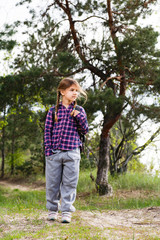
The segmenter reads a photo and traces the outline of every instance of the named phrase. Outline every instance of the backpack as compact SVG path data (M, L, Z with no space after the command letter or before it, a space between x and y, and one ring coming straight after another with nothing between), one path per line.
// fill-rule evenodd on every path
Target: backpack
M80 137L81 142L82 142L81 152L84 152L84 147L85 139L85 135L80 132L78 128L78 133ZM55 110L54 108L52 114L53 125L54 127L55 115ZM76 105L75 110L79 111L80 113L80 106L78 105Z

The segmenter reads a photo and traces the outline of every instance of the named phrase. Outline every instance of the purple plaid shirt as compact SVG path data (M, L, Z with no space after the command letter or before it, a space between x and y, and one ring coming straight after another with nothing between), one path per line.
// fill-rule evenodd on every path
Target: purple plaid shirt
M45 156L49 156L53 154L52 150L60 149L63 150L72 150L78 147L82 147L82 143L79 136L77 128L81 131L82 134L86 134L88 131L88 124L86 115L85 111L81 106L80 109L80 113L75 116L77 117L74 117L70 115L73 109L74 104L72 103L70 104L68 108L67 108L61 104L60 102L57 117L58 115L58 121L54 123L54 128L53 126L52 113L54 109L54 106L50 108L47 115L45 125L44 143L45 147Z

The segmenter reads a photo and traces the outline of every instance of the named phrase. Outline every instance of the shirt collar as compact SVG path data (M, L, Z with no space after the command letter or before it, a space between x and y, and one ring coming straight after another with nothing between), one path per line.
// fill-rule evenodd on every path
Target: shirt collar
M69 106L68 108L73 107L75 103L74 104L74 100ZM62 102L60 102L59 105L61 108L63 106Z

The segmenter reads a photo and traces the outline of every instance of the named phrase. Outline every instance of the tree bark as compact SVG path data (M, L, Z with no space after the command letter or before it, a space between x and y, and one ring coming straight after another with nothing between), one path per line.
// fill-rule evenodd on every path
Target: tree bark
M5 177L4 176L4 170L5 158L5 154L4 150L5 146L5 127L3 127L2 132L2 149L1 150L2 156L1 171L1 178Z
M111 191L111 189L108 184L108 179L109 161L109 154L110 144L109 135L106 137L101 134L100 144L99 157L98 167L97 174L96 184L97 190L100 195L104 195L110 193Z
M5 124L4 127L2 129L2 143L1 154L2 158L1 169L1 178L5 177L4 176L4 172L5 158ZM5 107L4 110L4 121L5 123L6 114Z
M15 123L16 121L14 115L13 117L13 124L14 122L13 127L12 136L11 151L11 175L15 174L14 173L14 169L15 165L14 161L15 159L14 160L15 156L14 158L15 148Z
M12 145L11 150L12 148L11 153L11 175L15 174L14 173L14 143L15 145L14 141L14 137L13 135L12 141Z
M45 150L44 141L44 137L43 140L43 150L42 154L43 168L43 175L45 175L46 164L45 161Z

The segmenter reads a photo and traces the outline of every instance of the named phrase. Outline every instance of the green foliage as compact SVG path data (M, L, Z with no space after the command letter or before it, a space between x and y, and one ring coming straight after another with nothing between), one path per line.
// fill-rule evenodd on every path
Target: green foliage
M16 41L14 40L4 41L6 40L0 40L0 50L2 50L7 49L5 50L11 51L14 47L16 45Z
M25 174L29 174L33 173L33 168L35 171L37 167L42 173L43 169L43 162L41 158L38 158L31 162L30 156L25 152L25 156L24 154L24 150L29 149L31 149L32 144L34 144L34 149L35 147L39 148L37 152L40 153L38 157L43 155L43 150L42 146L43 138L43 134L40 129L40 128L37 124L37 117L38 117L35 113L30 110L26 108L20 108L18 112L18 109L8 109L7 124L5 127L5 147L6 163L5 161L6 167L4 168L8 169L9 167L12 169L11 171L13 175L14 171L15 170L16 175L19 171L23 171ZM34 168L36 164L37 163L38 163L36 168ZM23 168L26 167L26 169Z
M136 23L138 19L138 17L142 15L144 17L146 14L151 13L150 4L144 4L143 0L138 1L136 2L129 0L125 1L121 0L114 0L113 3L115 10L115 11L119 13L118 19L116 20L120 20L121 23L126 23L126 21L128 25L131 25ZM154 0L153 3L154 5ZM156 4L156 1L155 2ZM121 13L123 14L120 14Z
M74 68L79 62L71 53L67 52L59 52L57 55L57 64L59 71L63 74L67 73L72 71L73 68L74 70Z
M97 163L96 162L94 157L91 155L93 155L90 151L88 159L83 153L81 154L80 169L82 169L82 170L95 168Z
M86 110L88 115L89 120L91 120L93 121L96 114L94 116L93 113L95 113L98 111L101 111L104 115L107 113L109 114L111 111L112 109L112 115L117 114L115 113L119 112L123 105L124 100L123 97L116 97L114 94L112 89L110 88L107 89L99 91L99 89L93 89L95 90L90 89L88 92L88 100L85 105Z
M146 172L146 166L142 163L141 163L139 159L137 159L133 158L132 161L129 161L128 166L128 171L132 173L132 172L136 172L137 173L138 172L143 173L141 172Z
M7 156L6 159L9 165L11 165L12 157L14 160L14 165L19 166L23 165L24 161L25 161L24 156L24 152L21 151L23 150L18 149L17 151L12 154L10 152Z
M35 174L34 166L33 165L33 160L32 162L29 158L29 160L27 160L22 164L19 166L15 166L15 173L16 175L20 175L22 174L27 177Z
M33 1L31 0L23 0L19 1L16 5L18 6L19 5L23 5L25 3L31 3Z
M99 147L99 141L100 137L98 132L97 131L97 125L92 125L92 130L95 132L88 136L88 137L85 144L85 149L84 153L82 153L81 165L80 165L82 170L89 169L93 170L97 165L98 159L98 151L97 151Z
M150 27L142 28L138 26L136 29L129 33L125 36L124 40L119 43L119 54L124 57L123 58L123 62L126 67L131 70L126 74L129 74L128 76L130 76L130 72L135 76L136 81L140 83L141 82L142 84L150 80L157 79L158 73L157 69L159 68L159 62L160 64L157 54L160 52L154 48L157 42L158 33L154 31L152 27ZM142 87L141 92L141 94L144 94L144 91L148 91L148 89L145 84L144 86L144 90ZM153 69L154 67L155 71L153 73Z
M42 71L42 75L46 76L51 74L52 78L55 78L55 76L66 74L79 66L79 60L71 50L71 44L70 32L59 33L59 25L55 23L51 16L47 15L43 20L41 27L35 26L35 23L31 22L25 22L25 26L27 23L28 30L28 34L27 32L29 38L27 40L24 44L24 56L19 55L15 60L13 67L19 68L22 72L27 69L28 70L34 66ZM34 28L34 34L30 33L29 29L31 29ZM43 73L44 70L44 75Z
M16 33L15 28L13 25L8 25L7 23L4 27L4 30L0 32L0 50L5 50L10 51L17 45L17 41L15 40L10 39L12 40L9 39Z
M129 158L137 147L136 141L137 139L137 131L133 130L136 128L137 130L139 127L139 123L134 123L136 122L132 121L132 116L128 117L128 114L126 117L122 117L114 126L111 130L110 133L111 144L110 151L110 173L113 174L122 173L132 169L132 171L134 171L139 168L139 170L145 169L144 165L140 163L138 155L133 155L131 159ZM129 161L128 163L128 159L130 159Z
M1 117L0 122L0 130L1 130L6 126L7 126L8 123L6 119L3 120Z
M90 89L87 93L88 97L88 99L85 105L85 108L87 112L87 114L89 121L93 121L95 117L94 113L95 113L99 110L103 112L101 113L105 113L106 109L105 108L105 101L107 98L106 93L103 91L100 92L100 91L96 89L94 90Z
M158 91L159 93L160 89L160 74L158 70L157 71L158 75L154 82L154 91Z

